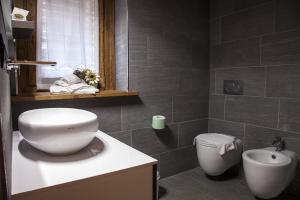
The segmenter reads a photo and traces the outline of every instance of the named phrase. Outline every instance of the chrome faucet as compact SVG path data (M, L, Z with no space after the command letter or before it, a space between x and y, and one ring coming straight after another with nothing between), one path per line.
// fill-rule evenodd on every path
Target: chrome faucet
M40 61L29 61L23 60L25 61L19 61L15 60L15 61L8 60L7 71L9 71L10 75L10 81L11 95L13 95L14 96L19 94L19 85L20 67L23 66L38 66L47 65L54 66L58 63L54 62Z
M275 147L275 151L280 151L284 150L285 146L285 141L283 140L282 139L280 136L276 136L272 142L272 146Z

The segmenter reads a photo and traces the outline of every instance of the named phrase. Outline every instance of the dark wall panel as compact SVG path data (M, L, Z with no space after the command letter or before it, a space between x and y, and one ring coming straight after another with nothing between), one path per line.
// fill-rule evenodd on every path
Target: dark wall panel
M1 149L0 151L1 155L0 157L2 158L0 162L1 162L1 194L0 199L6 199L6 195L10 196L11 182L11 172L12 150L12 134L11 111L10 92L9 81L9 77L7 73L4 69L0 69L0 120L1 146L0 144Z
M299 101L300 93L300 19L300 1L296 0L247 0L219 1L213 0L210 7L214 12L210 20L211 27L210 31L211 41L210 46L212 53L210 57L211 62L210 99L209 131L231 134L243 139L245 149L258 148L270 146L274 136L282 136L287 143L287 147L300 155L299 141L300 129L300 105ZM224 80L241 80L244 92L241 96L223 95L223 88ZM288 192L296 198L300 198L300 192L294 188L300 188L300 176L297 176Z

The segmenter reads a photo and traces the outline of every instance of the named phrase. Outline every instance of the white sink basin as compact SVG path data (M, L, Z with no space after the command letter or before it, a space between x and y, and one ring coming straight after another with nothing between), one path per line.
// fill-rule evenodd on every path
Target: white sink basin
M289 184L292 180L295 174L297 162L297 157L295 153L287 150L284 150L280 152L275 151L273 147L263 149L254 149L243 152L243 164L246 180L250 189L254 195L260 198L264 199L268 199L273 198L279 195Z
M20 132L26 141L34 147L47 153L56 154L70 154L78 151L88 145L92 141L96 134L98 129L98 120L95 114L84 110L68 108L47 108L43 109L39 109L27 111L21 114L18 120Z

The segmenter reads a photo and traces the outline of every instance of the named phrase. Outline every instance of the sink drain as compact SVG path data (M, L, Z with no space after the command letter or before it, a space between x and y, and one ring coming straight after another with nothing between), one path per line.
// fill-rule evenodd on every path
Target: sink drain
M273 154L271 155L272 159L276 159L276 155Z

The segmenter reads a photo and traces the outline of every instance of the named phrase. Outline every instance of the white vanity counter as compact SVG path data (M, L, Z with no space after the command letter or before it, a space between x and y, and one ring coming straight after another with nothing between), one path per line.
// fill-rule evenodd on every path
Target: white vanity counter
M76 182L93 177L97 177L128 169L146 165L156 165L158 161L123 143L100 131L98 131L97 136L88 147L75 154L66 156L55 156L43 153L35 149L25 142L19 132L14 132L13 137L12 173L12 196L22 193L46 188L72 182Z

